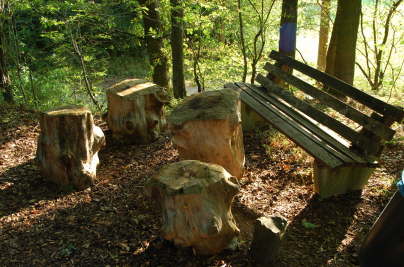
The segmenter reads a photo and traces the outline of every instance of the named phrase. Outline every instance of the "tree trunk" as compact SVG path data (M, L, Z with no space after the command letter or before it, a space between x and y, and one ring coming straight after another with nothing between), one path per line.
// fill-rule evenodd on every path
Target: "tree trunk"
M241 9L241 0L237 0L238 8L239 25L240 37L241 49L243 57L243 71L242 82L246 82L247 75L248 69L247 54L245 41L244 34L244 24Z
M185 81L184 74L184 63L183 40L183 21L184 13L182 5L181 7L182 0L170 0L171 4L171 36L172 58L172 67L173 71L172 74L173 76L172 81L174 97L177 98L184 98L186 95Z
M169 88L168 67L168 61L166 56L163 51L162 25L158 9L159 7L159 0L139 0L139 3L147 8L143 15L143 19L145 35L147 49L150 61L153 68L153 72L152 77L154 83L168 89Z
M105 138L101 129L94 125L92 114L88 109L80 106L68 106L55 109L41 114L40 119L41 134L38 139L37 158L42 174L48 179L62 186L73 186L78 189L83 189L91 185L96 177L96 168L99 162L98 152L105 144Z
M2 49L3 45L0 45L0 88L2 91L3 97L6 102L10 104L14 104L14 99L10 82L5 61L5 56L3 48Z
M210 91L189 97L180 105L175 108L167 119L169 129L172 135L172 140L179 152L181 159L189 159L218 164L222 166L229 172L236 177L241 178L243 174L245 159L243 141L243 135L241 127L240 108L240 101L238 93L232 89L222 89L224 90Z
M324 71L326 66L326 62L327 46L329 34L329 28L330 8L331 0L322 0L321 8L320 23L319 39L318 50L317 67L320 71Z
M6 102L11 104L14 103L14 99L11 86L7 68L6 59L6 54L5 49L6 45L5 34L5 17L7 16L6 12L7 6L7 2L5 1L0 1L0 89L2 92L3 97Z
M170 164L164 167L151 179L146 187L153 200L157 201L162 210L162 227L161 232L164 238L168 240L172 240L175 244L182 246L192 246L197 254L217 254L229 245L233 238L237 236L239 232L231 211L231 205L233 200L239 189L237 180L233 177L222 167L218 165L205 163L194 160L187 160Z
M279 51L281 53L285 55L293 58L295 57L296 45L297 18L297 8L298 0L283 0L282 5L282 10L280 26ZM282 65L282 69L288 72L292 72L292 69Z
M356 44L361 8L361 0L338 0L338 6L330 43L327 54L326 71L327 73L336 77L344 81L349 84L353 85L355 64ZM334 91L332 91L333 94L340 96Z

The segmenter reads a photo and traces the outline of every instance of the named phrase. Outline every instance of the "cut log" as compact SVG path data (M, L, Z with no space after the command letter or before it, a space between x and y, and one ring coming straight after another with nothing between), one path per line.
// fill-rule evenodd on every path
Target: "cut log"
M172 135L172 140L179 152L180 157L183 159L199 160L205 162L218 164L222 166L233 175L239 178L242 177L245 160L241 122L239 93L231 89L223 89L216 91L210 91L188 97L183 103L173 110L167 120L169 129Z
M173 241L176 245L185 246L192 246L198 254L214 254L218 253L229 245L232 240L238 235L239 231L234 220L231 210L232 201L239 190L239 186L236 178L230 174L221 166L193 160L187 160L164 166L148 183L147 188L153 200L156 200L161 207L162 211L162 234L165 239Z
M165 124L163 105L169 101L169 97L164 88L147 81L139 79L128 79L116 84L107 90L108 110L107 123L113 134L113 138L123 143L140 143L145 144L154 141L159 135Z
M268 217L261 217L256 220L254 226L254 231L253 238L250 249L250 254L255 263L259 266L277 266L278 260L279 252L284 235L286 231L288 222L285 218L277 216L272 216Z
M313 173L314 191L319 194L320 198L326 198L335 195L342 194L346 193L350 191L361 190L366 185L368 180L370 176L374 170L374 167L369 167L362 164L354 164L344 165L334 168L325 165L319 160L315 159L313 165Z
M93 184L96 174L96 168L99 162L98 152L105 144L105 138L101 129L94 125L93 118L91 111L84 107L78 106L66 106L45 112L40 115L40 123L41 131L38 141L36 158L43 176L53 182L63 186L72 186L78 189L83 189Z

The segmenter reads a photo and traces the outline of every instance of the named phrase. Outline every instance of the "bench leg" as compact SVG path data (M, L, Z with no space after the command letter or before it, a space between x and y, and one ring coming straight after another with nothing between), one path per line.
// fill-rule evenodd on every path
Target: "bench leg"
M362 165L358 165L342 166L335 168L331 168L323 164L319 160L314 160L313 169L314 169L313 173L314 191L319 194L321 198L326 198L334 195L343 194L351 191L363 189L367 182L374 169L375 168L366 167Z

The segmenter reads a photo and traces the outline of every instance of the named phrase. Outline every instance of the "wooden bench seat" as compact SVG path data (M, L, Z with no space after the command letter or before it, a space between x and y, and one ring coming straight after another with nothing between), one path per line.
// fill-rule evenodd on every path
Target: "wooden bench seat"
M377 165L377 160L380 155L384 141L391 140L395 132L389 127L396 121L401 121L404 114L402 110L373 97L329 75L319 71L293 59L272 51L270 57L277 62L274 64L267 63L264 68L269 72L266 76L258 75L256 79L262 86L257 86L244 83L232 83L224 86L239 90L242 102L256 112L263 118L295 142L314 157L314 190L323 197L344 193L351 190L362 189L373 170ZM336 90L344 95L375 111L369 116L365 114L330 94L282 70L280 65L286 65L291 68L295 69L321 83L331 90ZM300 90L326 107L334 110L355 123L349 124L336 118L317 108L308 102L296 96L290 91L282 88L273 82L274 77ZM355 129L355 124L361 126L359 130Z

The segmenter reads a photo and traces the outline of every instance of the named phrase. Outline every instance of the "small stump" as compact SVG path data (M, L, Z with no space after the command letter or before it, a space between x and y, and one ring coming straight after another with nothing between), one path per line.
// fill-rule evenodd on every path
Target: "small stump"
M41 132L38 141L37 152L36 156L41 171L44 177L60 185L65 186L71 185L78 189L83 189L91 185L96 177L96 168L99 162L98 152L105 144L105 138L101 129L94 125L92 113L87 108L79 106L66 106L45 112L40 115L40 122Z
M149 143L157 138L165 124L163 105L169 101L169 97L164 88L149 82L139 79L128 79L116 84L107 90L108 108L107 123L113 134L113 138L123 143Z
M287 222L285 218L274 216L268 217L261 217L256 220L254 227L254 231L253 240L251 245L250 254L254 261L258 266L277 266L276 262L278 258L278 255L282 240L287 227Z
M189 159L218 164L222 166L233 175L239 178L242 176L244 167L245 159L241 121L239 93L231 89L224 89L216 91L210 91L188 97L183 103L173 110L167 120L173 143L177 148L182 159Z
M234 220L231 210L231 205L234 197L239 190L237 179L229 174L223 167L215 164L211 164L193 160L187 160L168 165L162 168L157 175L152 178L147 187L154 200L158 201L162 209L162 234L165 239L174 241L175 244L182 246L192 246L198 254L215 254L227 247L234 237L238 235L239 231Z

